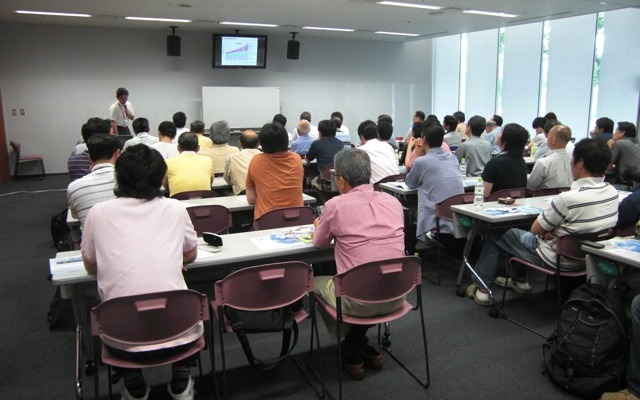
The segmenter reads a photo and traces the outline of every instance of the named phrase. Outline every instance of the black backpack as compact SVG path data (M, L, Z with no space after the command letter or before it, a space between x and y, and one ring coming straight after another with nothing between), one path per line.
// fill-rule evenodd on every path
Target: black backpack
M546 373L550 379L564 390L586 399L598 399L604 392L620 390L624 382L628 356L628 320L623 304L615 291L597 284L587 283L575 289L561 309L556 329L543 346L544 365Z
M289 355L296 345L298 340L298 327L295 318L295 313L302 308L302 299L292 304L278 309L266 311L248 311L240 310L227 306L224 307L224 313L231 323L233 330L241 344L246 357L251 366L261 371L269 371L275 369L281 365L285 358ZM282 340L280 354L276 357L268 359L262 359L255 357L249 343L247 334L258 333L267 333L269 332L282 332ZM293 333L293 342L291 342L291 337Z
M68 209L65 209L59 213L55 215L51 218L51 233L54 246L58 252L68 251L73 250L73 242L70 229L67 225L66 221L67 217Z

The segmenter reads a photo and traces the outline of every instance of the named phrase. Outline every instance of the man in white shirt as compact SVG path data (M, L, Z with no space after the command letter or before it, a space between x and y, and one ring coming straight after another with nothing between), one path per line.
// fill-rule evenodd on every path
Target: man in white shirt
M114 134L123 135L131 135L131 132L128 126L128 120L134 120L135 116L132 106L128 99L129 91L125 88L122 87L117 89L116 94L117 101L113 104L111 106L109 110L112 129Z
M569 188L573 182L573 178L570 165L571 157L566 150L566 145L570 140L572 133L569 127L561 125L556 125L550 131L546 139L547 145L549 150L544 158L537 160L527 181L527 190L534 191L545 188Z
M123 151L129 147L138 144L144 144L150 146L158 142L158 138L154 137L149 134L149 121L145 118L138 118L133 121L132 125L135 135L132 139L127 140L124 145Z
M156 149L162 155L165 160L179 155L180 154L178 150L177 145L173 143L176 133L176 128L173 122L167 121L163 121L158 128L158 135L159 141L149 147Z
M247 172L251 161L255 155L260 153L259 146L259 138L257 133L252 130L245 130L240 137L240 142L241 148L240 152L234 153L227 156L223 178L226 182L232 186L233 195L239 195L247 189L245 184Z
M305 120L309 122L310 128L308 135L315 140L317 140L319 136L317 126L311 124L311 114L307 111L305 111L300 114L300 120ZM297 139L300 136L297 130L297 125L292 131L288 133L290 143Z
M398 161L396 157L395 152L389 144L381 141L378 138L377 126L373 121L368 120L361 123L358 128L358 134L362 145L358 148L364 151L369 155L371 162L371 184L375 183L388 176L394 175L398 174Z
M80 221L80 229L83 229L85 219L91 208L98 203L115 197L113 190L116 184L115 169L115 163L120 154L122 147L120 140L112 135L98 133L90 137L87 142L89 154L89 158L92 165L90 173L70 183L67 189L68 206L72 216ZM73 239L76 243L80 241L80 236L77 232L73 234Z
M178 140L181 134L185 132L189 132L189 128L186 127L187 118L185 113L180 111L175 113L172 118L174 124L176 128L176 135L173 140L173 143L177 145L178 144Z

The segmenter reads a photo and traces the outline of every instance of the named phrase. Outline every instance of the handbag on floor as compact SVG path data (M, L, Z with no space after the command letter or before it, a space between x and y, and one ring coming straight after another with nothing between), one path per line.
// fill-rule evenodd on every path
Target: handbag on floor
M302 306L302 300L288 306L273 310L255 312L251 311L238 310L231 307L225 306L224 311L225 315L231 323L233 330L241 344L244 352L251 366L262 371L268 371L277 368L291 352L297 343L298 339L298 328L295 318L295 312L300 310ZM281 350L279 356L268 359L260 359L255 357L248 340L247 334L256 333L266 333L268 332L282 332L282 341ZM293 333L293 343L291 343L291 337Z
M629 325L625 309L617 293L613 290L597 284L587 283L574 290L562 307L556 329L543 346L544 368L549 378L563 390L587 399L597 399L605 392L619 390L624 383L628 357L629 337L628 339Z

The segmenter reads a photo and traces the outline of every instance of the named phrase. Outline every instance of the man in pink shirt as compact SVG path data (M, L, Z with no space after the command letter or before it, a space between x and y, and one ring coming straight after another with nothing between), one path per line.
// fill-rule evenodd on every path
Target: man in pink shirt
M167 167L162 155L157 151L143 144L130 146L116 161L115 170L117 185L114 191L117 198L98 203L92 207L85 221L82 245L82 255L87 272L97 275L98 289L101 300L133 295L183 289L188 289L182 274L183 265L194 261L197 254L197 236L185 207L180 202L162 197L160 189ZM110 351L122 358L138 360L179 353L181 346L188 345L203 335L203 326L199 325L183 335L168 342L144 346L133 346L102 338ZM172 382L167 386L172 399L194 399L193 381L190 377L190 367L196 355L172 364ZM122 392L122 399L148 399L149 387L145 382L140 369L118 369L124 379L125 387Z
M371 162L367 153L357 149L346 149L336 154L334 158L336 185L341 195L333 198L325 204L323 214L314 222L315 228L313 242L315 246L321 248L329 246L332 240L335 240L335 255L337 274L362 264L377 260L404 256L404 224L402 204L395 198L387 194L375 191L370 183L371 175ZM371 346L367 345L368 341L366 334L368 326L346 326L346 335L341 347L345 362L343 369L354 379L359 380L364 378L364 367L379 370L382 366L382 356ZM343 312L348 315L364 317L387 314L396 310L401 306L404 299L374 305L365 305L343 298L342 305ZM315 280L315 289L317 294L334 307L336 306L333 276L317 276ZM334 333L335 323L325 315L322 315L330 332Z

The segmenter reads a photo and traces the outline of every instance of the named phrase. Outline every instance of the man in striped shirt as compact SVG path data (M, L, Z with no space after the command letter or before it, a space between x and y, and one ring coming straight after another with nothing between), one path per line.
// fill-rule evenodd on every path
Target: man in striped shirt
M84 221L91 207L100 202L110 199L115 198L114 192L114 188L116 184L115 171L115 163L120 154L122 147L120 140L116 136L105 134L95 134L88 139L87 143L89 154L90 163L92 164L91 172L87 175L70 183L67 189L68 204L71 215L79 220L81 229L83 228ZM74 241L78 242L81 238L74 235Z
M546 265L554 269L556 263L555 238L561 236L597 232L614 226L617 222L618 208L618 193L615 188L604 182L604 175L611 158L611 151L605 143L594 139L583 139L575 146L571 162L571 170L574 181L569 191L561 193L553 198L549 207L541 213L532 225L530 231L514 228L504 232L491 233L485 237L482 252L474 268L486 285L491 287L494 282L498 286L512 289L521 294L531 293L532 289L527 280L526 267L515 268L515 278L496 277L503 251L537 265ZM484 306L490 305L490 297L479 280L474 276L473 283L467 289L468 297L473 298L477 304ZM583 267L565 260L562 268Z

